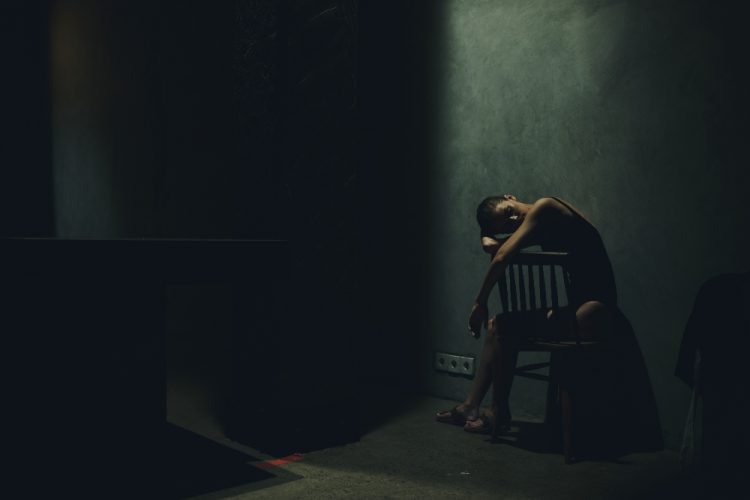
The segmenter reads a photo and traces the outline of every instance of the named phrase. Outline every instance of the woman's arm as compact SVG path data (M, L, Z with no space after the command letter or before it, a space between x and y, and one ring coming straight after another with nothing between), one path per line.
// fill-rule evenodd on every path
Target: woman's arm
M492 259L474 303L469 320L469 329L474 337L478 336L482 326L486 324L488 315L487 306L487 300L493 288L505 271L510 258L523 248L531 245L538 244L539 229L545 225L554 207L544 200L540 200L531 209L521 225L499 248Z

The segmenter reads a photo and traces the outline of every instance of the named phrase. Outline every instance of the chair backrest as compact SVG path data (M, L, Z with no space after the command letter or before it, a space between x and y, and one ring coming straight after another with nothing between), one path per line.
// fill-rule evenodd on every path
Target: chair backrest
M544 252L522 251L512 259L503 276L498 283L502 308L500 313L528 312L536 310L562 307L568 304L570 287L569 254L560 252Z

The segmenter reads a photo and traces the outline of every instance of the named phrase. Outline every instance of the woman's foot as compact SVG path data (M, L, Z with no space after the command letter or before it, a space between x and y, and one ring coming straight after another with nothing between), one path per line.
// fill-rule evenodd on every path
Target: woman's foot
M494 440L497 436L506 434L510 429L510 419L505 419L497 422L492 411L484 411L477 418L472 421L467 421L463 428L466 432L478 434L490 434Z
M476 419L478 414L478 408L464 404L460 404L451 409L438 411L436 414L436 421L444 423L448 423L462 426Z
M490 412L483 412L471 421L467 421L463 427L466 432L478 434L490 434L492 430L494 418Z

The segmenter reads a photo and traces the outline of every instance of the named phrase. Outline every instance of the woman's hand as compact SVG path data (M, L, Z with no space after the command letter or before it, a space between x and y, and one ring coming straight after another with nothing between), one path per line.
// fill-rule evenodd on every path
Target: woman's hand
M475 338L479 338L482 326L487 327L488 312L486 304L482 304L477 302L473 306L470 314L468 326L469 334Z
M502 245L508 238L504 238L496 239L492 237L486 236L482 236L481 241L482 247L484 252L489 254L493 258Z

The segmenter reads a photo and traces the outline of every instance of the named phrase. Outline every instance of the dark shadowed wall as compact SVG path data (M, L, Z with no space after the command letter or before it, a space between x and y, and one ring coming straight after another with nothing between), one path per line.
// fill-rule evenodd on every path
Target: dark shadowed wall
M241 354L250 366L271 366L245 390L245 409L262 424L254 426L246 414L244 431L257 433L286 453L356 438L356 340L351 332L354 314L357 252L355 135L357 27L357 3L352 0L134 1L55 0L28 15L30 25L44 18L48 36L49 78L41 71L35 81L51 95L47 122L52 144L51 152L38 169L53 188L39 194L40 187L29 182L24 194L33 192L51 205L48 235L66 239L172 238L177 239L277 239L290 241L282 266L266 268L276 284L291 274L282 291L284 316L265 329L248 330ZM185 344L199 338L206 342L198 354L223 349L221 337L194 319L223 296L189 288L170 294L171 324L193 326L194 330L178 332ZM253 297L240 297L247 317L262 307ZM310 415L301 426L296 422L303 408ZM129 255L106 263L114 268ZM33 129L23 136L34 144ZM275 294L269 283L266 301ZM220 357L204 360L218 366ZM269 420L279 426L269 432Z
M231 62L233 51L233 5L227 2L209 8L200 2L145 2L90 1L76 2L62 0L52 3L50 34L55 225L57 236L74 238L169 237L228 237L236 235L234 204L236 198L234 187L243 184L236 174Z
M430 272L430 256L437 250L431 247L431 235L436 222L430 205L436 149L433 141L438 87L435 71L442 43L440 7L437 2L407 2L390 0L360 3L360 21L358 80L358 110L360 121L358 140L358 198L351 207L357 218L362 251L357 274L361 284L359 316L355 330L361 342L364 390L373 399L376 393L384 400L378 409L387 413L394 411L394 401L424 389L421 353L430 348L429 313L428 300L434 277Z
M740 33L741 8L700 2L666 1L523 0L513 1L452 0L444 4L445 39L441 62L437 159L434 171L435 236L430 240L436 283L431 292L432 347L438 351L476 353L481 345L465 335L468 314L488 262L481 250L474 212L477 202L486 195L512 193L529 203L543 196L559 196L580 208L599 229L610 254L617 280L621 308L631 320L646 361L668 445L677 446L689 403L688 389L673 376L680 338L700 283L718 273L747 269L746 253L749 241L745 196L750 185L742 136L748 129L740 116L748 107L740 89L747 84ZM517 414L541 415L545 393L539 382L517 380L510 402ZM428 384L432 393L462 399L470 382L433 373Z
M3 111L0 115L0 236L46 237L54 231L51 172L51 145L49 73L48 1L33 1L4 1L0 7L0 41L3 76L0 86L0 105Z

